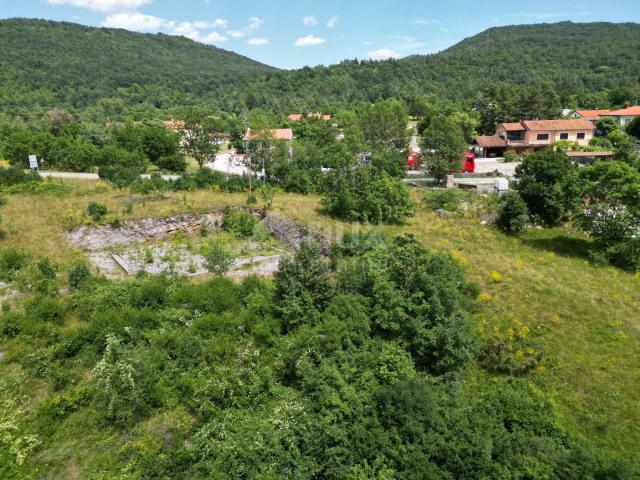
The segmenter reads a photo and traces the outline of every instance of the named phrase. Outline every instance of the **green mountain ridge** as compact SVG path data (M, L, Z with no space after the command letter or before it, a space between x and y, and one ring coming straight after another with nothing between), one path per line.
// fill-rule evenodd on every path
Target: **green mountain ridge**
M162 97L177 97L188 103L190 95L214 95L221 89L272 71L273 68L232 52L215 47L198 43L187 38L162 34L142 34L119 29L96 28L70 23L41 20L11 19L0 21L0 79L8 91L2 95L15 101L14 107L61 103L77 108L83 108L111 96L125 99L140 94L155 96L154 103L160 108L166 103L175 103ZM126 93L118 89L129 89ZM129 98L131 104L137 100Z
M347 60L335 65L311 67L288 71L278 70L237 54L180 37L158 34L145 34L41 20L12 19L0 21L0 111L20 116L39 115L48 108L59 106L88 112L89 118L150 118L176 113L186 107L232 110L260 107L285 113L307 109L334 110L339 107L393 97L409 100L421 95L433 95L446 101L469 107L478 99L484 89L493 84L520 86L539 85L551 86L567 105L570 96L582 96L581 106L597 106L599 101L589 98L590 94L637 84L640 73L640 24L563 23L524 25L492 28L469 38L439 53L383 61Z
M565 99L572 95L586 94L637 84L640 73L640 24L589 23L581 24L563 22L552 24L539 24L492 28L465 40L439 53L428 55L416 55L400 59L380 62L366 61L347 61L328 67L307 68L293 72L280 72L255 82L247 94L256 98L256 104L270 108L269 101L277 91L291 91L289 101L304 105L325 105L350 103L357 101L369 102L391 97L410 99L419 95L430 94L470 107L488 85L499 83L521 86L545 84L551 86Z

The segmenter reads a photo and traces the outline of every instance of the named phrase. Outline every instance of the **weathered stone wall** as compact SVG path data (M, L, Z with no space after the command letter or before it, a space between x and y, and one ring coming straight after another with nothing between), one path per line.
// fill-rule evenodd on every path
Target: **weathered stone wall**
M182 215L159 219L146 219L124 222L122 227L114 228L108 225L94 226L82 226L66 234L69 241L75 245L90 251L103 250L114 246L127 245L148 240L157 240L179 232L187 234L198 231L204 222L209 230L219 229L222 222L222 212L202 215Z
M310 241L320 245L324 255L328 255L330 248L330 242L328 238L321 233L310 230L282 217L272 214L266 214L263 220L264 225L275 239L293 247L298 250L303 241Z

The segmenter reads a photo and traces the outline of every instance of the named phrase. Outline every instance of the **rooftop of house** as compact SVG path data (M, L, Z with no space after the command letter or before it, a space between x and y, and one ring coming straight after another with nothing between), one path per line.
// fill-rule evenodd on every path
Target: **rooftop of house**
M507 146L507 141L502 137L496 134L491 136L477 136L475 140L476 144L483 148L502 148Z
M293 138L293 133L292 129L288 128L289 129L275 129L270 131L270 135L273 140L278 140L291 141ZM261 134L260 132L252 131L249 127L245 135L245 140L256 140L260 139Z
M567 120L528 120L522 122L526 129L532 131L551 131L574 130L595 130L594 124L584 119L569 119Z
M623 109L611 111L608 114L608 116L640 116L640 105L636 106L633 106Z
M594 118L594 119L599 117L608 115L611 111L607 109L595 109L593 110L576 110L575 112L582 117L586 119Z
M593 131L595 128L592 123L584 119L564 119L562 120L525 120L521 122L513 123L502 123L501 128L508 132L511 131L522 131L526 130L533 131L545 131L588 130Z
M325 121L330 121L331 119L331 115L323 114L317 112L315 113L311 113L307 114L307 118L320 119L324 120ZM304 118L304 114L290 114L287 118L292 121L298 121Z
M165 128L170 129L181 129L185 127L185 121L181 120L168 120L163 122Z
M503 123L501 126L507 131L521 131L525 130L524 126L523 126L522 122L515 122L513 123Z

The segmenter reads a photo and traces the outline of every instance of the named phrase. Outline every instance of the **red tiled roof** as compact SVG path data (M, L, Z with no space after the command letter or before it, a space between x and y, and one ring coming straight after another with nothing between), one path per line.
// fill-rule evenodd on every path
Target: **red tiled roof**
M594 124L584 119L571 119L569 120L527 120L522 122L523 126L525 126L527 130L534 131L554 131L577 130L587 130L591 131L595 130Z
M520 131L525 130L524 126L523 126L522 122L516 122L514 123L503 123L501 126L507 131Z
M169 120L163 122L165 127L165 128L172 129L183 129L185 126L185 121L181 120Z
M275 129L270 131L271 139L278 140L282 140L291 141L293 138L293 133L292 129ZM245 140L256 140L260 137L259 133L252 132L251 129L248 129L245 135Z
M640 116L640 106L633 106L624 109L612 111L608 112L610 116Z
M595 119L601 117L599 116L604 116L608 115L611 111L609 110L601 109L599 109L594 110L576 110L576 113L585 119Z
M321 119L325 121L330 121L331 119L331 115L323 114L322 114L318 112L314 113L310 113L306 116L309 118ZM298 121L302 119L303 118L303 114L290 114L287 118L292 121Z
M481 147L486 148L501 148L507 146L507 141L503 138L498 135L494 135L490 136L476 136L475 143Z

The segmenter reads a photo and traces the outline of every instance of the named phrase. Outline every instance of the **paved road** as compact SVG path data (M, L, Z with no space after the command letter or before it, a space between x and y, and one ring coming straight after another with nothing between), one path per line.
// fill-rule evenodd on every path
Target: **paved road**
M68 172L39 171L40 176L44 178L50 177L51 178L69 179L86 180L92 180L96 181L99 180L99 175L94 173ZM181 177L178 175L162 175L162 179L167 180L175 180ZM147 179L152 176L149 174L142 174L141 178Z

